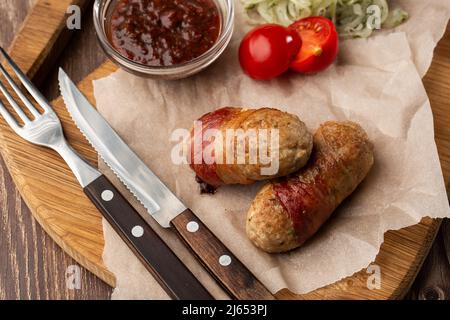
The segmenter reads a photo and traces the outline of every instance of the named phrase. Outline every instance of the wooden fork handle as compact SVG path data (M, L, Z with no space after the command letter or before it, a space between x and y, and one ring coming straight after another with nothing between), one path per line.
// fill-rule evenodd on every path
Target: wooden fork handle
M148 270L153 274L155 278L171 297L175 299L186 300L210 300L215 298L210 294L172 251L152 229L140 215L116 189L110 181L105 176L101 176L83 190L86 194L125 242L140 259Z
M188 209L171 221L172 226L205 267L219 282L222 286L234 299L247 300L271 300L276 299L264 286L226 247L201 221L191 210Z

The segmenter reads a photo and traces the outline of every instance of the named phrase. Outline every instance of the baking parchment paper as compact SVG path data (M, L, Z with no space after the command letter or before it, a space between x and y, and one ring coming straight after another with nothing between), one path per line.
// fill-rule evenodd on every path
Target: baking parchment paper
M326 71L314 76L289 74L269 82L256 82L244 75L239 66L237 51L241 37L250 27L245 23L241 7L237 1L236 31L230 46L219 60L204 72L188 79L177 81L162 81L141 79L120 70L105 78L94 82L95 96L98 109L129 145L184 203L189 206L253 273L274 293L285 287L296 293L305 293L347 277L368 266L376 257L386 231L398 229L418 223L424 217L450 217L449 206L434 138L433 119L429 101L421 80L431 64L434 48L443 34L450 15L450 1L435 0L421 1L395 1L411 14L410 21L395 30L381 32L366 40L347 40L342 43L338 62ZM200 195L193 173L187 165L174 165L171 159L171 150L177 144L169 139L174 129L191 127L194 120L205 113L222 106L275 107L298 115L313 132L321 122L334 119L357 121L365 128L374 144L376 161L372 172L351 198L336 211L333 217L314 238L301 248L287 254L269 255L255 248L245 236L246 211L261 185L223 187L214 195ZM105 265L117 276L117 286L112 297L116 299L167 299L166 294L104 220L105 249L104 254ZM227 298L222 291L171 232L160 228L133 197L117 181L102 162L100 168L119 185L130 200L217 298Z

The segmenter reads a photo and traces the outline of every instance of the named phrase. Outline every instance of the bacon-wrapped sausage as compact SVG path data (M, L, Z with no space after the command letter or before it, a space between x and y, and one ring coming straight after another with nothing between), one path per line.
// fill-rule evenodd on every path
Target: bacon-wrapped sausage
M207 114L200 119L202 130L196 131L192 128L190 145L191 159L191 167L197 175L198 179L214 187L226 184L250 184L254 182L271 178L284 176L297 171L307 163L312 150L312 136L308 131L306 126L297 116L274 109L264 108L255 110L238 108L226 107ZM246 134L252 130L258 134L263 128L267 134L268 154L278 154L277 160L278 164L277 170L272 174L263 173L261 169L268 167L272 164L261 163L261 157L257 156L257 161L252 163L250 149L254 146L247 136L244 155L238 155L238 139L233 139L233 156L227 157L227 153L230 149L225 142L220 146L214 143L215 139L204 138L208 129L218 129L225 138L230 131L236 132L240 130ZM278 131L278 145L270 144L269 132L274 129ZM204 151L212 148L214 161L205 161L204 156ZM196 141L201 141L200 147L195 148ZM239 159L245 159L243 164ZM273 145L276 149L271 149ZM199 159L202 161L194 161Z
M327 122L320 127L314 136L314 149L310 160L306 167L295 174L272 182L263 187L254 200L248 213L246 229L248 236L255 245L265 251L271 253L288 251L299 247L315 234L328 219L341 202L352 193L368 174L374 163L373 146L369 141L366 133L359 125L351 122Z

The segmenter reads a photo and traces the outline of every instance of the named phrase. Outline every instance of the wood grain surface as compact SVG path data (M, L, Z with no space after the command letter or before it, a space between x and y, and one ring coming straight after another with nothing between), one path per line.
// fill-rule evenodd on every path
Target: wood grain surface
M32 217L31 212L22 200L3 161L0 156L0 294L0 299L108 299L113 289L87 270L81 267L55 243ZM90 16L83 18L83 26L82 30L75 32L70 44L55 65L62 65L76 79L81 79L105 59L97 46ZM1 0L0 5L0 45L8 48L30 9L37 0ZM66 271L69 266L78 266L80 271L80 290L73 290L68 288L66 282ZM57 96L56 66L53 66L53 79L44 83L42 87L44 92L48 97Z
M5 168L4 163L0 161L1 166L0 175L0 202L2 213L0 221L0 298L40 298L44 299L61 298L107 298L110 292L109 287L82 269L82 290L74 291L66 289L65 272L68 265L75 264L73 260L67 257L48 237L34 221L19 196ZM409 297L426 299L437 298L449 298L449 258L450 247L448 222L445 222L438 236L431 253ZM86 19L82 30L77 34L56 65L62 65L75 80L81 79L98 65L103 59L95 40L90 19ZM448 96L441 94L443 89L449 92L450 82L441 83L437 77L442 76L450 70L450 30L447 31L446 39L437 51L439 62L434 64L425 82L429 93L437 100L431 104L442 106L442 110L436 111L445 113L448 108ZM10 28L9 39L2 32L1 44L6 45L11 39L11 32L15 32L23 16L14 11L25 12L29 6L31 1L21 0L0 2L0 16L1 20L0 31ZM448 157L450 153L448 148L443 147L448 143L449 136L448 113L446 118L437 119L437 142L444 141L440 147L441 157ZM50 77L47 85L42 88L49 97L56 97L56 68ZM394 246L400 238L393 237L388 245ZM444 171L449 172L450 167L449 163L443 163ZM423 228L429 228L432 223L426 220ZM410 229L403 232L418 232L418 229ZM352 285L351 280L341 285ZM446 175L446 182L448 185L450 176ZM69 131L69 135L77 135L73 132Z
M436 49L434 61L424 80L424 84L430 99L434 115L436 139L439 153L441 159L446 158L450 155L450 149L445 147L450 140L450 97L450 81L444 81L450 72L450 24L449 24L444 38ZM413 299L435 299L450 300L450 220L445 219L442 224L441 229L434 243L429 255L410 292L407 297ZM450 172L450 162L441 161L442 168L444 172ZM447 194L450 194L450 175L444 175L447 189Z

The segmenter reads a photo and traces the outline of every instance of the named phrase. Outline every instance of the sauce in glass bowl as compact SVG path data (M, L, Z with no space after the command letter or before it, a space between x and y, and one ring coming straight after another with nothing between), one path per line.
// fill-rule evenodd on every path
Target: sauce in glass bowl
M190 61L200 56L214 46L218 39L221 31L221 16L218 8L214 0L119 0L112 11L110 21L107 27L107 35L112 46L124 57L137 63L148 66L172 66Z

